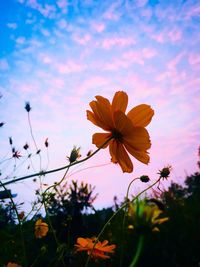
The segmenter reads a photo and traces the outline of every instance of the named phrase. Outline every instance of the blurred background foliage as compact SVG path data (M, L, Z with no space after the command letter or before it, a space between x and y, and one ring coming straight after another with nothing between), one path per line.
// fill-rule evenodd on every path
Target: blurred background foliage
M94 210L93 203L98 195L94 192L95 188L88 184L73 181L70 185L67 184L63 187L58 186L50 193L46 197L46 203L49 216L54 230L50 229L46 237L37 240L34 235L34 224L40 215L35 216L32 220L25 220L23 223L23 232L28 266L32 267L53 266L62 266L61 257L64 259L66 266L73 267L80 267L84 266L87 259L87 253L75 253L74 246L78 237L90 237L97 236L107 221L113 214L124 203L118 203L117 199L115 196L113 206L100 210ZM158 200L163 203L164 209L164 216L171 219L160 226L160 232L150 233L146 235L144 247L141 257L138 263L138 267L200 267L200 261L200 173L197 172L189 176L187 176L183 185L172 182L167 191L161 193ZM89 266L101 266L124 267L129 266L134 254L137 245L138 235L134 230L128 228L129 220L126 216L125 228L122 227L123 224L124 210L121 210L108 226L100 238L101 242L105 239L109 240L109 244L116 244L117 246L115 253L109 260L99 260L95 262L91 259ZM15 221L16 216L11 204L8 200L2 199L0 203L0 267L11 261L21 263L23 262L23 256L19 225ZM56 234L59 246L56 245L53 234ZM39 193L37 202L41 203L42 199ZM48 222L48 218L44 218L44 221Z

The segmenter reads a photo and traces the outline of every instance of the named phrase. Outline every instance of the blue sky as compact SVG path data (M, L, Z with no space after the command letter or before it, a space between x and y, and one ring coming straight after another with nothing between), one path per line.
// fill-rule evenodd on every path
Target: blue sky
M42 150L43 163L45 168L47 158L43 140L48 137L50 142L49 153L50 160L49 168L58 167L64 165L73 145L81 146L83 156L90 149L96 149L91 143L91 135L98 130L87 120L85 111L89 108L89 102L94 99L94 95L101 95L111 100L116 91L123 90L129 94L129 108L142 103L150 104L155 111L154 119L148 128L152 142L152 147L150 151L151 163L146 166L134 160L135 171L130 175L121 173L120 168L109 164L103 168L92 169L76 174L73 178L86 181L96 186L96 191L100 193L96 205L102 206L112 203L113 196L118 195L121 199L125 194L126 188L133 177L147 173L154 179L158 169L167 164L173 165L172 179L182 183L186 172L191 173L196 169L197 153L199 142L199 120L200 80L199 76L200 66L200 37L199 33L200 19L200 8L199 1L150 1L144 0L128 1L96 1L92 0L80 1L73 1L61 0L56 1L24 0L10 0L0 2L0 92L3 96L0 100L0 120L6 123L0 130L1 159L9 150L8 137L13 136L16 148L24 155L23 146L27 141L34 152L34 147L28 130L27 115L24 109L24 101L30 101L32 107L31 116L35 137ZM110 163L108 151L102 151L82 168L98 164ZM26 200L33 190L29 181L14 188L19 192L20 198ZM44 178L49 182L58 178L62 175L57 173L55 177ZM12 171L4 166L3 170L8 174ZM21 175L25 170L25 165L17 175ZM137 184L133 190L138 190L141 186Z

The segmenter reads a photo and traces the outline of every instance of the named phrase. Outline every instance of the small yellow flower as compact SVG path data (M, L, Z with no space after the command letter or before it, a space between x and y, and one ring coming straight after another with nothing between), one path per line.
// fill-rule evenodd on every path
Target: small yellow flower
M76 251L87 251L87 253L89 256L92 252L91 257L95 259L101 258L102 259L107 259L111 257L106 253L114 253L114 251L113 251L116 247L116 245L107 245L109 241L105 240L102 242L99 241L95 244L95 243L96 238L83 238L79 237L77 240L77 244L75 244ZM94 248L94 243L95 245L95 247Z
M49 225L41 220L43 219L38 219L35 224L35 234L36 238L41 238L45 236L46 236L47 233L49 229L48 226Z
M126 114L125 113L127 107L128 101L128 96L124 91L119 91L115 93L111 104L109 100L101 96L97 96L95 101L90 102L90 106L93 112L87 110L87 119L91 121L92 123L106 131L106 133L95 133L92 138L92 142L99 148L107 141L103 148L109 146L109 150L111 157L111 162L119 164L123 172L131 173L133 170L133 165L129 155L130 154L138 160L143 163L148 164L150 159L147 151L151 146L149 135L145 128L150 122L154 114L154 112L149 105L143 104L137 106L133 108Z
M23 267L21 265L14 263L10 262L5 266L8 267Z
M133 224L134 229L142 233L150 231L159 231L159 229L160 228L156 227L170 219L167 217L161 218L160 215L164 212L153 202L148 202L145 200L137 200L134 204L132 203L129 204L129 208L128 213L131 218L132 226Z

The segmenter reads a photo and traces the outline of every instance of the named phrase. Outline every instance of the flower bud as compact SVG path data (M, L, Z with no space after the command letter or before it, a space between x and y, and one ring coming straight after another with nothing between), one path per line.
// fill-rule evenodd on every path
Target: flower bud
M160 169L158 173L160 176L160 178L167 179L169 176L172 169L173 168L169 165L165 167L161 170Z
M31 109L30 104L31 103L27 102L25 104L25 108L27 112L30 112Z
M81 157L80 152L80 147L77 148L75 145L71 152L70 157L66 157L68 158L70 163L72 163L76 161L77 161L77 159Z
M140 177L140 181L146 183L150 181L150 179L147 175L143 175Z
M26 151L29 147L30 146L26 143L23 147Z

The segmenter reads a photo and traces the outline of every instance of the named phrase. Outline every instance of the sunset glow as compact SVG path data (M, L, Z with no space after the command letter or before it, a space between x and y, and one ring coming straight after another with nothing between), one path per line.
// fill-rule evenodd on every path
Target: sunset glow
M67 165L67 159L74 145L81 147L80 152L83 158L91 148L94 152L96 148L92 143L92 136L98 129L87 120L86 111L96 95L101 95L111 100L116 91L125 91L129 97L128 111L132 107L143 103L151 106L156 113L147 129L151 137L150 163L145 165L134 159L133 163L134 167L133 173L123 174L120 167L110 163L109 151L102 150L86 163L74 168L72 172L78 172L68 178L88 182L95 186L99 195L95 203L97 207L111 206L115 195L122 200L125 195L129 183L135 176L148 175L152 180L156 179L158 170L170 164L173 168L170 180L183 183L185 176L195 171L200 137L199 131L200 119L200 37L199 33L200 21L200 1L182 1L132 0L102 1L86 0L82 1L52 0L10 0L0 2L0 95L0 121L5 123L0 130L0 158L10 157L9 137L12 137L15 147L23 157L15 160L18 166L27 155L23 149L26 142L30 145L31 151L36 152L30 133L27 116L24 106L26 101L30 101L31 109L30 114L35 139L41 151L42 169L50 169ZM18 200L29 202L34 198L33 185L31 180L8 187L18 194ZM13 173L14 160L10 166L5 164L0 168L1 172L5 171L9 177L33 173L33 168L27 169L28 161ZM43 177L46 184L59 180L63 173L60 172ZM34 166L35 170L39 170L39 158L35 155ZM130 192L135 193L141 186L139 181ZM44 143L47 137L49 142L48 153ZM90 167L108 164L103 167L90 168ZM166 188L170 181L164 184Z

